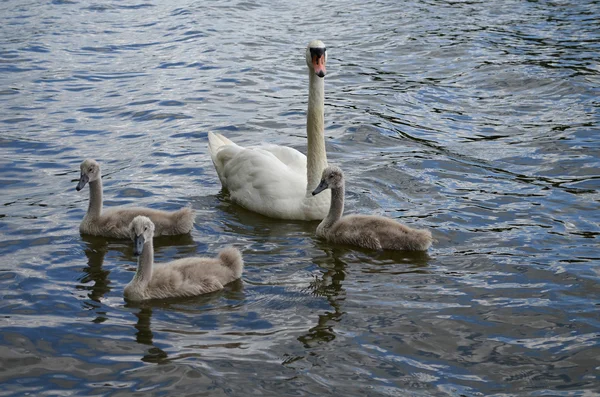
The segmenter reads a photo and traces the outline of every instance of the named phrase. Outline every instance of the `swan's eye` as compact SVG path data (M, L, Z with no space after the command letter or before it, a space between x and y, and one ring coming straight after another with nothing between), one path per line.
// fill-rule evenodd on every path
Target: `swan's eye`
M93 172L93 168L90 168L88 172L92 173Z
M144 231L147 231L148 229L148 228L146 225L144 228Z

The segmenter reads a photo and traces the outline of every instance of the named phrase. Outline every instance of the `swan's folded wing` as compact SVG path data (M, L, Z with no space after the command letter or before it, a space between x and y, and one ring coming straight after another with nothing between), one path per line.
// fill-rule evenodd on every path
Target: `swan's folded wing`
M297 156L287 158L287 162L281 160L283 150L275 150L280 157L273 153L274 145L271 145L268 150L262 147L256 147L245 149L237 153L237 155L225 164L223 171L223 176L226 181L227 188L231 191L250 189L264 189L271 187L278 189L288 189L292 186L306 186L306 168L298 167L298 163L302 163L302 159ZM272 193L278 195L276 191ZM305 158L303 163L306 164Z
M307 163L306 156L295 149L279 145L267 144L245 148L234 144L232 145L224 145L218 148L215 158L216 167L218 172L228 166L237 168L236 166L248 161L258 164L260 166L268 166L280 168L288 168L294 172L305 174Z
M253 211L277 217L282 217L290 211L295 210L305 195L306 177L306 157L296 150L274 145L259 146L240 150L225 163L219 175L224 188L228 190L233 201ZM219 158L222 152L227 153L228 147L224 146L218 154Z
M306 156L297 150L289 147L271 144L267 144L259 147L259 148L268 152L272 154L284 164L289 168L297 172L302 174L306 174L307 162Z
M284 165L298 172L306 173L306 156L297 150L289 147L271 144L264 144L245 148L238 145L221 135L213 133L209 133L209 149L213 162L218 173L220 176L224 167L241 153L248 155L247 150L251 156L265 156L265 161L272 155L276 157L282 164L278 166Z

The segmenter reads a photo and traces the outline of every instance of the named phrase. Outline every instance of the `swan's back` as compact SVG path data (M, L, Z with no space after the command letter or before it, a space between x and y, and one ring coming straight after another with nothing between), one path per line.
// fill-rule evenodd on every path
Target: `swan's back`
M241 277L243 269L243 262L240 252L231 246L221 251L217 258L210 258L196 257L180 259L163 265L158 264L154 266L152 277L144 292L144 299L159 299L173 297L189 297L220 290L225 285Z
M317 220L324 218L328 210L330 199L330 194L314 197L306 197L307 173L307 159L305 155L292 148L270 144L245 148L237 145L221 135L209 132L209 150L219 178L224 189L228 191L233 202L255 212L278 219Z
M324 235L329 241L341 244L348 244L373 249L377 249L423 251L428 249L431 245L432 241L431 231L419 229L414 229L388 218L378 216L362 215L349 215L342 218L333 225Z

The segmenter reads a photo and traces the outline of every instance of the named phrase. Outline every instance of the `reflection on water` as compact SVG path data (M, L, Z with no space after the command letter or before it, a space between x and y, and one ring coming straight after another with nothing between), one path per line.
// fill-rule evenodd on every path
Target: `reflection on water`
M168 357L166 352L153 344L153 334L151 328L152 307L145 306L140 308L140 310L134 315L139 319L135 325L136 330L135 339L138 343L151 346L140 360L150 363L159 363L164 362Z
M237 305L243 301L243 283L240 279L226 285L223 290L197 297L177 298L140 302L127 302L124 307L134 310L134 315L137 319L134 325L136 342L140 344L150 346L140 360L150 363L165 363L191 357L200 356L194 353L172 352L171 358L167 352L159 347L160 343L154 341L155 335L152 329L152 317L154 311L163 312L180 313L185 316L202 313L209 309L219 298L223 298L232 304ZM209 349L215 346L222 346L229 349L241 347L239 343L202 344L200 339L194 338L196 342L188 346L181 346L181 350L192 349ZM156 331L178 334L183 337L188 336L205 336L208 332L200 330L187 331L166 325L166 328L160 328Z
M92 236L82 235L82 240L87 244L84 252L87 259L87 267L83 269L83 274L79 281L82 284L77 286L78 289L90 291L88 297L92 300L99 303L102 297L112 289L109 286L109 277L110 271L103 267L104 258L108 249L108 242L104 238ZM95 321L105 321L105 317ZM92 282L93 286L87 286Z
M151 345L153 344L152 337L153 339L153 334L150 327L151 323L152 309L151 307L140 307L140 311L134 315L139 319L135 325L136 330L137 329L136 337L136 341L141 344Z
M315 260L315 263L326 271L320 276L316 276L309 286L312 294L325 298L331 308L324 313L318 315L317 325L309 329L307 333L298 337L298 340L307 348L335 339L334 325L340 321L344 313L341 308L341 304L344 299L345 292L343 288L343 282L345 278L345 263L334 256L327 255L327 260Z
M302 2L175 2L91 4L88 0L28 4L11 0L0 5L3 17L0 56L0 144L2 148L0 224L0 379L3 395L129 395L136 392L152 395L220 394L225 395L437 395L441 396L548 395L582 396L600 393L597 358L600 353L598 309L600 212L599 77L600 9L596 1L414 2L383 1L330 3L326 7ZM221 132L240 144L279 143L306 151L305 124L307 85L304 46L315 37L328 44L325 133L329 162L343 168L347 177L346 213L374 213L431 230L436 241L429 253L382 253L329 244L314 235L318 222L280 222L254 214L232 204L221 188L206 148L208 131ZM195 298L134 304L123 301L123 290L137 269L131 241L80 236L77 229L88 205L88 195L73 192L82 158L98 158L108 171L103 180L108 206L134 203L170 211L190 203L198 214L191 235L155 239L156 263L194 255L213 256L225 245L241 249L246 266L243 277L221 291Z

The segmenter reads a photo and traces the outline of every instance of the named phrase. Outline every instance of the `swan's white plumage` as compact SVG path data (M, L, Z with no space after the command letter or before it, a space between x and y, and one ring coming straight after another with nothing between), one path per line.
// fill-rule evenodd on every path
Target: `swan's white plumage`
M319 220L324 218L329 208L330 196L328 192L322 196L314 197L309 193L315 188L322 171L327 165L324 140L323 109L323 76L316 74L311 56L311 48L320 50L322 58L326 58L325 45L316 39L307 46L307 63L309 70L309 100L307 118L307 129L309 158L294 148L270 144L264 144L259 146L245 147L240 146L220 134L209 132L208 137L210 154L223 188L229 192L232 201L252 211L274 218L300 220ZM324 60L322 60L322 70L324 71Z
M312 197L306 193L307 185L307 160L305 155L292 148L270 144L245 148L234 144L223 144L215 148L215 142L222 142L219 138L225 138L218 134L209 133L209 145L214 164L222 184L229 191L231 200L244 207L267 216L280 219L320 220L326 215L329 204L329 197Z

